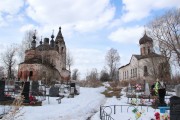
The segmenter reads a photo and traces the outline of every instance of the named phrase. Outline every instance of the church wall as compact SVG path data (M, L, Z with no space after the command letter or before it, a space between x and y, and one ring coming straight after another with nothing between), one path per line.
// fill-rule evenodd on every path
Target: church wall
M58 71L53 69L49 67L47 67L41 64L20 64L18 72L18 77L19 79L24 81L24 80L26 81L29 75L29 79L32 80L43 80L48 82L52 80L59 80L60 82L60 75Z
M25 55L25 60L28 60L34 58L36 54L36 51L31 49L32 50L26 50Z
M158 74L159 68L160 63L162 63L166 60L163 58L157 57L151 58L147 58L139 60L138 60L133 56L130 62L130 64L120 69L119 70L119 80L134 80L138 79L143 80L155 80L156 77L157 79L159 72ZM147 66L148 75L146 76L145 77L144 70L144 66ZM154 72L155 69L155 74Z

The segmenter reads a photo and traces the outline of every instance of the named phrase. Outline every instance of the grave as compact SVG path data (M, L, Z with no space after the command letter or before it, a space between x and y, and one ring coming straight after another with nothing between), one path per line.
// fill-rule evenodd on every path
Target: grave
M180 93L180 84L175 87L176 95L176 96L171 97L170 100L170 120L180 120L180 113L179 115L180 111L180 95L179 97Z
M4 101L5 99L4 88L5 90L5 81L0 81L0 101Z
M180 84L175 87L176 96L180 97Z
M130 82L127 88L127 93L132 93L132 88L130 84Z
M29 97L30 83L31 82L22 82L22 86L24 86L23 89L21 96L22 94L24 97L24 103L29 103L30 102Z
M170 120L180 120L180 113L179 115L180 111L180 97L174 96L170 98Z
M149 96L150 95L149 84L147 83L145 83L145 93L144 91L145 96Z
M32 81L31 92L32 90L32 95L37 95L39 92L39 82L37 81Z
M59 95L59 87L53 86L52 86L49 91L50 98L51 97L58 97Z

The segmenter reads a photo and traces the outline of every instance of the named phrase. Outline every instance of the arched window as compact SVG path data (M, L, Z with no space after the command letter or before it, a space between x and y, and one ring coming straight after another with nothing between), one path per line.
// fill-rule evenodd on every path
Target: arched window
M29 75L30 77L33 76L33 71L30 71Z
M61 48L61 53L63 53L64 47Z
M150 54L151 53L150 48L149 46L148 48L148 54Z
M148 76L148 71L147 66L144 66L144 76Z

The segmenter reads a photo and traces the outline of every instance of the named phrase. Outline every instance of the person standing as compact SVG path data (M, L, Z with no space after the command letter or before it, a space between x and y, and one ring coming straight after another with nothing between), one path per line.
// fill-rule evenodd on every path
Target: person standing
M159 81L159 79L157 79L155 85L155 94L158 95L159 99L159 106L166 106L165 100L166 90L166 85L162 82L164 81Z

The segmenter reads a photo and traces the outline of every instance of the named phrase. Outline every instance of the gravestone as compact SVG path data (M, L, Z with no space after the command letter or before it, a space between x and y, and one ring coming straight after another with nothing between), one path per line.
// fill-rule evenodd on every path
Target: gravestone
M60 94L63 95L64 93L64 86L65 85L61 84L60 89Z
M29 97L29 92L30 86L30 82L22 82L22 86L24 86L21 96L22 94L24 97L24 103L29 103L30 102Z
M5 96L4 92L5 86L5 81L0 81L0 101L1 101L5 100Z
M147 83L145 83L145 90L144 94L148 96L150 95L149 84Z
M130 82L127 88L127 91L128 93L132 93L132 88L130 84Z
M52 86L49 91L49 95L52 97L58 97L59 95L59 87Z
M180 97L180 84L175 87L176 96Z
M70 94L73 94L73 96L76 90L76 88L74 87L76 87L75 83L71 83L70 86Z
M39 82L37 81L32 81L32 87L31 85L32 94L37 95L39 92Z
M78 85L76 85L76 94L79 95L80 93L80 86Z
M170 98L170 120L180 120L180 113L179 115L180 111L180 97L174 96Z

